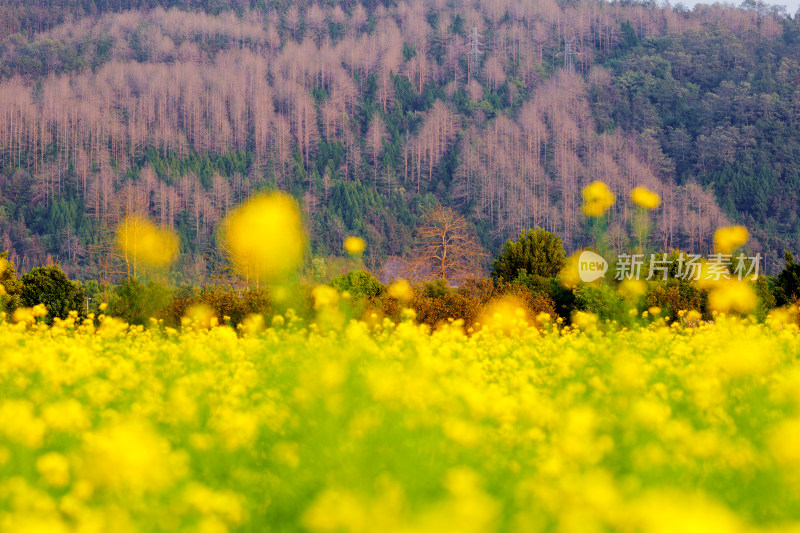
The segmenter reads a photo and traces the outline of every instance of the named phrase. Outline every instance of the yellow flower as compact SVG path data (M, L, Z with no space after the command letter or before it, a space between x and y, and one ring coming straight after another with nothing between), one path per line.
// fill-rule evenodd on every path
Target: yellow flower
M702 317L702 316L699 311L692 309L685 313L685 318L688 323L695 323L699 321Z
M178 252L178 238L175 233L165 228L160 227L145 218L137 216L130 216L122 220L119 224L116 237L118 245L125 255L127 260L134 264L141 263L150 266L165 266L174 260Z
M600 181L595 181L584 188L582 193L584 202L582 208L583 212L588 216L593 217L598 217L603 215L615 202L615 197L606 184Z
M590 312L576 311L572 317L572 322L581 329L585 331L589 331L594 330L596 326L598 321L598 316Z
M224 222L224 238L235 269L247 279L273 279L283 277L295 270L301 263L306 242L300 210L295 200L284 193L277 192L267 195L260 195L252 198L234 211Z
M326 285L320 285L312 288L312 295L314 299L314 308L318 310L336 304L339 298L339 294L333 287Z
M718 253L727 254L731 254L735 250L744 245L749 240L749 231L743 226L732 226L720 228L715 232L713 239L715 249Z
M388 289L389 296L399 301L404 302L410 301L413 296L413 290L410 284L405 279L401 279L394 282Z
M624 279L619 285L618 289L621 294L630 299L634 300L643 296L647 290L647 284L643 281L635 279Z
M480 322L491 331L501 334L509 334L521 328L527 327L528 323L528 314L524 304L521 300L513 296L504 296L490 302L483 310L480 317Z
M358 255L362 254L365 248L366 244L364 240L359 237L351 236L345 239L344 243L344 247L347 252L351 255Z
M57 488L66 486L70 481L69 463L66 457L59 453L55 452L51 452L39 457L36 462L36 469L49 485Z
M35 415L33 404L26 400L9 399L0 403L0 418L3 422L0 426L0 434L11 440L18 442L30 448L39 448L43 443L47 428L45 423Z
M137 421L122 421L113 423L96 433L86 435L84 441L84 475L98 486L106 487L113 490L141 492L158 491L168 487L185 474L186 469L182 456L171 451L170 444L147 425Z
M12 318L13 322L17 323L26 322L34 322L35 318L32 308L24 307L20 307L13 311Z
M778 424L771 432L768 443L771 451L778 463L786 467L792 467L797 468L800 464L800 447L797 446L798 439L800 439L800 419L794 418L785 420Z
M631 190L630 197L634 203L644 208L649 210L657 208L660 204L660 196L656 193L642 186L638 186Z
M263 315L257 313L248 315L242 322L239 327L246 333L250 335L255 335L262 331L265 327L265 321Z
M732 311L747 313L753 311L758 304L758 297L749 283L736 280L728 280L718 282L708 296L708 305L710 309L726 313Z
M187 325L192 324L199 328L207 329L218 325L218 319L214 310L204 304L200 303L191 306L187 309L184 317L184 321Z

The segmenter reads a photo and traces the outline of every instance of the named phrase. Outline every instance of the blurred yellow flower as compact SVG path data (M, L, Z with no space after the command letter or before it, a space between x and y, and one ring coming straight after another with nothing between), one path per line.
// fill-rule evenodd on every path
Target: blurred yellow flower
M97 432L86 435L84 441L83 475L97 485L120 491L130 490L136 492L156 492L168 487L185 474L185 465L180 455L172 452L169 443L159 435L147 424L136 421L121 421L113 423Z
M362 254L365 249L366 245L365 241L361 237L351 236L344 239L344 247L347 252L351 255L358 255Z
M715 233L713 238L714 248L718 253L727 254L731 254L737 249L745 244L749 238L749 231L743 226L720 227Z
M33 310L33 308L21 307L14 310L12 317L13 322L17 323L26 322L32 322L35 320Z
M215 311L207 305L200 303L191 306L186 310L184 318L187 325L191 324L197 327L206 329L217 326L219 322Z
M596 326L598 321L598 316L590 312L580 311L576 311L572 317L572 322L581 329L585 331L589 331L594 330Z
M224 223L224 239L235 269L247 279L263 279L270 280L283 277L295 270L301 263L306 243L306 237L299 208L295 200L285 193L277 192L267 195L260 195L252 198L231 213Z
M42 446L47 427L44 422L36 416L33 404L26 400L8 399L0 403L0 418L3 422L0 426L0 434L29 448L37 448Z
M253 335L257 334L264 330L265 326L265 321L263 315L257 313L255 314L251 314L245 317L245 318L239 326L246 334Z
M603 215L615 202L615 198L613 194L605 183L600 181L595 181L583 189L582 193L584 202L582 208L585 215L592 217L598 217Z
M800 418L792 418L783 421L774 428L769 436L768 443L773 456L779 464L785 467L790 467L797 468L800 464L800 446L796 446L800 438Z
M708 305L710 309L725 313L733 311L744 313L752 312L758 304L758 298L750 283L736 280L725 280L715 284L708 297Z
M647 284L643 281L632 279L626 279L621 282L618 287L618 291L623 295L629 299L634 300L639 298L645 294L647 290Z
M579 265L580 267L580 256L583 250L579 250L567 257L563 267L557 277L560 283L564 288L573 289L581 283Z
M338 292L332 287L328 285L320 285L312 288L312 295L314 299L314 308L318 310L336 304L339 298Z
M637 186L631 190L630 197L634 203L644 208L649 210L657 208L660 204L661 199L658 194L642 186Z
M480 322L491 331L502 334L511 334L520 328L527 327L529 322L528 317L528 313L523 302L518 298L506 295L494 300L490 301L480 314Z
M43 455L36 460L36 469L49 485L57 488L66 486L70 480L69 461L61 454L56 452L52 452Z
M388 290L389 296L401 302L409 302L413 296L413 290L409 282L403 279L400 279L391 284Z
M118 226L116 236L117 243L124 254L127 261L133 264L135 270L137 263L153 267L165 266L174 260L178 252L178 237L168 229L160 227L145 218L137 216L131 216L123 219Z

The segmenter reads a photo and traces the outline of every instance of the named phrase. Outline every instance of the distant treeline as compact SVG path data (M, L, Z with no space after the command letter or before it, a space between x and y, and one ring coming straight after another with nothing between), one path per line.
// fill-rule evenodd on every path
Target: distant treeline
M114 226L123 216L142 214L176 230L181 237L181 278L196 285L219 269L215 249L219 224L229 210L256 191L277 188L290 192L303 206L314 256L339 256L344 236L359 235L369 243L364 263L375 272L388 258L407 256L423 209L437 202L455 207L471 220L483 246L492 253L523 228L539 226L561 235L569 251L593 242L593 230L580 211L582 188L595 178L606 182L619 199L604 221L606 246L617 251L629 249L633 212L622 200L634 185L644 185L662 195L647 248L707 252L714 229L733 221L751 229L751 251L761 251L771 274L783 268L783 250L800 246L800 18L783 16L754 1L740 7L698 5L694 10L636 2L494 2L437 4L431 1L369 3L159 2L33 1L0 4L5 31L0 50L0 244L21 271L57 260L72 277L121 280L124 269L108 260ZM468 56L474 27L476 55Z

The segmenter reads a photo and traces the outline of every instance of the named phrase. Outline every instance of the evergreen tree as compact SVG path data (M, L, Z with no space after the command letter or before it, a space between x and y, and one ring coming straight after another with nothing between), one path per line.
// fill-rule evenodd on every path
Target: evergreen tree
M800 264L796 263L792 254L788 250L785 254L786 265L784 269L778 276L776 282L776 303L779 305L786 305L794 303L800 298Z
M78 311L80 317L84 315L84 293L82 288L68 279L65 273L56 265L35 268L23 276L21 280L20 294L21 304L27 307L31 307L38 304L44 304L48 311L46 321L51 322L54 317L66 319L70 311Z
M494 260L491 275L494 279L502 279L506 281L513 281L524 271L531 276L538 276L547 278L555 277L565 264L565 253L560 236L537 227L536 229L530 229L521 232L519 238L515 241L507 241L500 255Z

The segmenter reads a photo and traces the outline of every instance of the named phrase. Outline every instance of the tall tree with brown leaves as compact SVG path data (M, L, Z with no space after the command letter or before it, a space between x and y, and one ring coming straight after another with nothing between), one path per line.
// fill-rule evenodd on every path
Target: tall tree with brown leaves
M476 239L466 220L451 208L439 205L425 210L421 223L416 232L416 240L412 250L412 258L409 264L408 278L423 279L440 278L450 282L481 274L483 263L487 256Z

